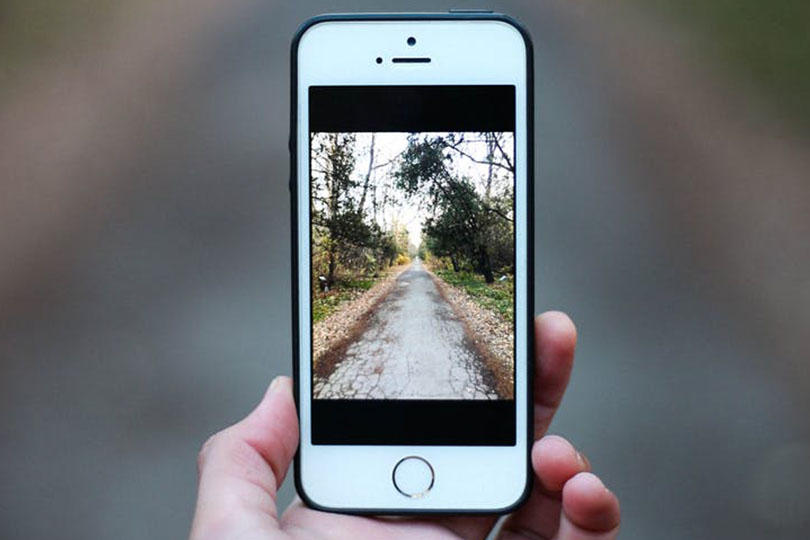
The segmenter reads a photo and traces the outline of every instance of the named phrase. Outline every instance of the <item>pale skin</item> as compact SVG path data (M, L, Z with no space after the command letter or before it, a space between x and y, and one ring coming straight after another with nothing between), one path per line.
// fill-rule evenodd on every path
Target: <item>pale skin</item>
M198 459L199 485L197 504L190 535L191 540L371 539L426 540L481 539L488 536L498 517L476 517L454 516L399 518L375 518L327 513L309 509L297 498L281 515L276 504L277 491L289 469L298 444L298 423L292 391L292 379L280 376L272 382L261 402L246 418L211 437L202 448ZM531 457L535 478L534 487L527 501L504 520L498 539L593 540L612 540L618 536L620 512L618 499L591 470L589 461L564 438L545 434L565 393L573 363L576 335L575 327L567 316L558 312L546 312L535 319L536 363L534 387L535 437Z

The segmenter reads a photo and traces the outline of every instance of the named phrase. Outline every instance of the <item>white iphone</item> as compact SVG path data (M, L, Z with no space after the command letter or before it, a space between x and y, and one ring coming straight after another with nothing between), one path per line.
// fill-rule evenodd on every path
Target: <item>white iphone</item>
M292 45L291 152L294 372L301 433L295 471L297 492L310 507L329 511L359 513L505 513L521 503L530 491L532 321L533 307L532 239L533 235L532 55L529 37L514 20L499 14L466 12L442 14L326 15L305 22Z

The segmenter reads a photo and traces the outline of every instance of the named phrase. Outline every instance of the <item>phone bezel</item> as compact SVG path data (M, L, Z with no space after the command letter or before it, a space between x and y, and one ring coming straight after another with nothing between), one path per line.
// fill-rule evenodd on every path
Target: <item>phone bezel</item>
M472 514L506 513L528 497L532 476L529 455L533 432L532 380L533 364L533 190L533 63L531 42L525 30L509 16L491 13L441 13L437 14L354 14L321 16L306 21L294 36L291 50L290 179L292 228L293 352L294 393L302 428L302 439L295 460L295 483L299 494L308 505L321 510L365 514L457 513ZM524 231L516 239L516 269L522 267L524 275L523 287L516 287L516 304L523 317L516 317L516 337L521 340L516 348L524 354L516 354L516 381L521 387L516 389L516 421L519 428L515 447L462 447L366 446L355 445L327 446L309 444L309 404L311 397L309 366L302 366L301 357L309 363L309 354L302 354L301 330L304 315L309 314L309 291L301 284L308 283L300 274L303 266L308 277L308 263L304 264L303 251L308 255L308 233L299 235L307 208L301 211L302 195L298 188L298 170L308 171L308 127L300 93L298 57L302 39L314 26L332 23L421 23L433 21L486 21L504 24L519 35L525 56L525 72L513 73L518 99L523 101L525 114L517 117L516 140L524 156L522 171L519 161L516 179L516 206L522 204ZM456 468L458 497L443 495L444 499L458 500L477 486L457 473L470 472L470 467L492 465L514 476L515 486L506 503L496 495L491 498L494 503L459 504L445 503L437 505L435 496L422 499L390 498L388 504L368 500L361 504L342 504L343 496L336 502L323 501L323 494L313 493L313 477L320 484L335 482L335 464L340 463L344 480L347 469L355 469L353 479L365 473L371 462L397 461L400 456L433 454L434 465L438 449L446 449L439 468L444 473ZM457 84L495 84L484 76L482 81L465 76L452 79ZM374 84L366 72L351 80L349 84ZM483 478L479 488L493 488L492 483ZM348 84L346 77L328 84ZM346 484L343 495L357 490ZM306 483L302 472L305 468L311 474ZM518 189L521 175L524 180L522 190ZM309 326L303 330L308 340ZM403 41L403 55L408 52ZM311 83L302 85L305 92ZM519 456L521 463L512 463Z

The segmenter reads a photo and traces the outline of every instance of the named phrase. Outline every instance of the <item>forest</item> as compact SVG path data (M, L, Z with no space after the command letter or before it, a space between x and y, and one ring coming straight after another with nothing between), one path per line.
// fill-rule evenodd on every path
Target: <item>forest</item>
M485 300L500 297L500 306L488 305L511 319L511 295L514 270L514 173L513 137L511 133L466 133L316 133L311 136L311 217L313 314L316 320L327 315L354 292L369 288L382 276L408 264L417 257L445 280L465 287Z

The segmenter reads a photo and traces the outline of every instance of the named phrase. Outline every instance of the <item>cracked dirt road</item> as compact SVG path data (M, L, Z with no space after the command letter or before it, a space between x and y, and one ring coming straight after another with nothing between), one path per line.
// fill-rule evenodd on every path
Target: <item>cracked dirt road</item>
M424 268L420 260L416 258L411 266L398 276L394 288L375 310L367 327L346 350L333 373L328 377L315 380L314 391L316 398L393 399L498 399L494 383L484 368L483 359L465 332L464 327L448 302L442 298L431 276Z

